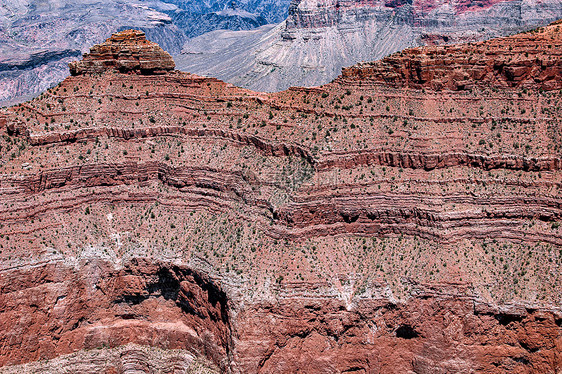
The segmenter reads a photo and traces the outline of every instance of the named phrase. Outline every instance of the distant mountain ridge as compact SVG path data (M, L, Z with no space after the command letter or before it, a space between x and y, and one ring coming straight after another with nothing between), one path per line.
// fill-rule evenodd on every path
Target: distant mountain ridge
M213 7L204 8L197 11L193 11L188 7L185 9L177 9L168 13L172 19L174 24L181 28L187 36L192 37L200 35L217 29L238 30L247 30L259 27L268 23L268 20L258 13L253 13L241 8L234 1L230 1L225 4L223 8L219 8L220 3ZM176 2L179 6L183 2Z
M329 82L341 73L342 68L359 62L376 60L397 51L414 46L482 40L507 35L547 24L562 17L562 0L535 1L507 0L446 1L436 0L413 1L409 0L292 0L287 20L276 27L265 27L249 32L218 31L189 40L184 47L182 55L175 58L179 69L198 74L213 76L250 89L265 91L279 91L295 85L315 86Z
M287 16L290 0L273 1L271 0L243 0L239 1L227 0L200 1L188 0L162 0L163 2L175 5L177 9L165 12L172 18L174 24L181 28L188 37L194 37L212 31L221 29L234 30L249 30L266 24L270 24L282 22Z
M61 2L53 0L13 0L0 3L0 106L22 101L30 98L68 76L68 63L78 58L93 45L101 42L115 32L133 28L144 31L149 39L156 42L169 53L178 54L188 37L199 35L218 29L245 30L255 28L267 23L278 22L286 18L289 0L276 2L269 0L244 0L237 2L230 0L208 1L158 0L81 0L70 2Z

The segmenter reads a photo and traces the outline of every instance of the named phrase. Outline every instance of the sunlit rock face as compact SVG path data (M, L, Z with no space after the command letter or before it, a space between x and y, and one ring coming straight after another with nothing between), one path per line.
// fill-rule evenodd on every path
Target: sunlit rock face
M110 70L121 73L136 72L143 74L161 74L174 69L175 64L171 56L156 44L147 40L143 32L135 30L127 30L114 34L102 44L94 46L88 54L84 55L82 60L70 63L70 71L72 75L91 74L100 74Z
M479 41L512 34L539 26L544 26L562 17L562 0L534 1L511 0L507 1L394 1L372 0L293 0L290 6L288 20L274 28L266 27L250 32L240 32L218 31L189 40L176 60L179 69L202 75L212 76L243 87L264 91L278 91L294 86L315 86L328 83L341 74L342 69L360 62L377 60L397 51L416 46Z
M482 373L558 373L562 367L562 271L562 136L561 23L514 36L455 46L435 46L410 49L375 62L355 65L329 84L313 88L296 87L277 93L254 92L219 80L174 70L170 57L135 30L117 34L72 66L75 74L33 100L0 111L0 371L8 373L133 373Z

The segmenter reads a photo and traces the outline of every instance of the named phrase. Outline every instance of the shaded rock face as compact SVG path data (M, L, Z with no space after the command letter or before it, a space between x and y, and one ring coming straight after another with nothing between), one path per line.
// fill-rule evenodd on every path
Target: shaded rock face
M161 74L174 69L175 64L171 56L156 44L147 40L143 32L135 30L126 30L114 34L102 44L92 47L89 54L84 54L82 61L70 62L69 67L72 75L93 74L100 74L110 70L122 73L136 72L142 74Z
M182 12L175 11L170 13L174 23L183 29L188 37L195 37L216 30L250 30L269 23L276 23L280 22L285 18L288 4L282 1L276 2L260 1L256 2L238 3L231 0L206 4L197 3L181 0L168 0L173 3L186 10Z
M267 24L273 24L281 22L287 17L287 12L290 0L241 0L237 1L229 0L202 1L186 0L165 0L164 2L176 5L179 9L173 9L167 12L173 20L173 23L182 29L188 37L195 37L205 33L217 30L247 30Z
M161 264L140 259L132 262L122 269L116 270L107 262L94 260L81 264L79 271L59 262L54 262L49 265L3 271L0 277L2 328L0 366L52 358L79 350L117 346L132 343L169 349L186 349L199 356L205 356L224 371L231 337L226 295L208 276L181 267ZM11 318L17 314L22 317L15 320Z
M144 44L140 33L116 37L105 55L101 46L87 64L107 69L72 76L34 100L0 111L0 363L9 372L46 372L62 363L79 370L159 372L175 368L162 361L178 359L179 370L192 370L192 358L203 359L212 370L230 373L558 373L562 368L562 225L562 86L558 70L562 29L555 23L534 32L479 44L454 47L445 56L440 48L415 49L370 65L358 66L330 84L314 88L294 88L274 94L254 92L213 79L176 71L153 74L115 68L115 56L130 59L130 44ZM465 77L466 89L452 85L448 70ZM107 353L108 360L99 363L96 347ZM129 344L145 346L148 351L126 349ZM502 71L492 68L504 53ZM451 62L452 70L441 66L441 58Z

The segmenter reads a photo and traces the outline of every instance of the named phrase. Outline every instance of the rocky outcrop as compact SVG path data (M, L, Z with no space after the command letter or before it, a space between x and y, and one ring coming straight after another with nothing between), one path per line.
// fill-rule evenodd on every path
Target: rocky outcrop
M146 32L150 40L157 42L162 48L171 53L179 53L186 37L163 11L170 9L170 5L160 1L153 1L149 6L144 2L133 0L126 3L111 0L104 2L102 7L98 1L86 0L81 2L63 3L51 0L45 1L31 0L14 2L4 5L4 13L0 12L0 30L3 36L0 46L0 63L5 69L0 68L0 106L26 101L55 85L69 75L68 64L77 59L93 45L101 42L117 31L134 28Z
M235 306L235 300L228 300L217 284L194 271L182 266L151 262L144 259L135 260L118 271L105 261L89 260L72 269L61 260L52 259L45 263L2 270L0 281L2 308L0 318L3 334L0 344L2 364L39 361L28 366L5 367L4 373L27 372L64 363L66 369L83 369L152 372L156 370L194 370L189 372L215 372L195 364L195 355L208 357L221 371L230 373L317 372L352 373L356 372L415 373L435 372L436 367L445 372L509 373L551 373L560 369L561 313L515 305L498 308L467 296L467 284L443 284L431 286L412 283L414 296L405 303L396 303L383 296L353 298L350 302L319 296L298 297L290 296L294 291L306 292L318 289L318 285L281 284L276 286L280 293L276 302L257 300L250 304ZM78 350L79 353L48 360ZM378 285L372 284L368 289L375 292ZM103 360L98 359L99 353L104 353Z
M64 4L53 0L43 1L32 0L5 4L3 13L0 12L0 30L4 38L0 42L0 106L7 106L26 101L56 84L69 75L68 63L76 60L93 45L101 42L115 32L133 28L144 31L150 40L158 43L163 49L172 54L179 54L187 38L219 29L245 30L267 23L277 23L286 18L289 0L275 1L270 0L248 1L221 0L205 4L198 2L179 0L152 1L149 5L142 1L134 0L126 2L110 0L104 2L102 7L96 0L89 0Z
M562 49L562 41L558 32L553 34L540 28L530 32L506 38L501 38L479 43L471 43L462 45L409 49L375 62L360 64L343 70L341 81L355 80L362 82L370 80L401 87L459 90L472 89L478 86L536 88L547 90L554 90L562 88L562 62L560 56ZM527 49L531 41L535 46L531 49ZM560 28L562 25L553 24L553 28Z
M175 64L171 56L156 44L147 40L143 32L135 30L127 30L114 34L102 44L92 47L89 54L84 55L83 59L69 64L71 75L94 74L99 74L109 71L114 71L122 73L136 72L143 74L161 74L174 69Z
M395 304L386 300L358 300L351 306L321 299L284 299L278 304L260 303L245 310L238 317L241 335L237 343L236 355L240 358L242 372L263 373L280 372L287 373L303 370L308 373L326 372L341 373L368 373L373 372L396 373L466 372L493 373L521 372L548 373L560 369L560 316L544 311L530 310L517 306L501 311L470 300L432 293L423 293L404 304Z
M187 350L179 350L161 349L133 344L130 344L110 349L102 346L92 350L82 351L48 360L42 360L27 364L4 367L1 372L6 374L29 373L40 373L65 374L70 370L80 373L106 373L110 374L121 373L150 373L154 372L170 374L175 373L204 374L216 374L220 371L207 362L197 358Z
M209 277L178 266L155 263L140 259L119 270L115 269L108 263L94 259L81 264L77 270L59 261L35 264L36 266L2 269L0 283L2 306L0 319L3 333L0 339L1 365L43 360L85 349L108 347L112 348L131 343L170 349L184 349L198 356L205 356L225 371L231 336L226 295ZM12 321L14 315L21 316Z

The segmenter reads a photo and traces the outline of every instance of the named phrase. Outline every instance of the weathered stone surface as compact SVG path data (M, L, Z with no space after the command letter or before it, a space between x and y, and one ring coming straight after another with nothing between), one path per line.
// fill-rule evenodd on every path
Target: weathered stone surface
M516 0L499 1L495 0L448 1L432 0L413 1L363 0L293 0L289 9L289 16L285 22L273 28L263 28L252 32L238 33L227 31L218 31L189 40L184 47L184 53L175 57L178 69L198 74L217 77L231 83L255 90L275 91L284 90L291 86L316 86L330 82L341 74L342 69L361 62L378 60L392 53L416 46L480 41L511 34L547 24L562 18L562 2L555 0L534 1Z
M320 88L296 88L273 94L253 92L212 79L175 71L157 75L123 74L114 70L73 76L30 102L0 112L0 363L7 372L46 371L62 362L72 370L160 370L162 362L150 352L127 351L124 345L135 344L165 350L176 349L229 373L556 373L561 370L562 234L562 98L557 74L551 79L520 68L526 54L543 57L561 39L558 24L536 32L502 40L504 50L493 44L477 44L473 56L485 66L499 54L510 53L504 67L512 72L513 85L503 78L474 80L470 90L414 84L408 77L387 82L376 77L394 56L381 63L379 70L360 69ZM432 49L412 51L413 56L429 54L438 80L448 76ZM462 73L467 45L446 58ZM90 350L101 348L110 360L100 364ZM562 56L554 51L548 63L555 67ZM89 367L83 357L93 357Z
M53 358L80 350L107 347L112 348L131 343L170 349L185 349L198 356L206 356L216 365L225 369L227 352L230 336L230 324L224 292L208 277L178 266L158 264L141 259L136 260L119 270L113 269L111 265L103 261L91 260L81 264L78 271L58 261L47 264L17 269L3 270L0 276L0 295L2 335L0 339L0 365L19 363Z
M96 374L100 373L107 374L152 373L175 374L217 374L221 372L210 363L196 357L187 350L161 349L134 344L129 344L113 348L101 346L90 350L82 350L71 354L60 356L54 359L47 359L26 364L3 367L0 371L4 374L19 374L23 373L36 374L46 373L53 374L67 374L71 372L83 374Z
M100 74L109 71L124 73L136 72L142 74L161 74L174 69L175 64L171 56L156 44L147 40L143 32L135 30L126 30L114 34L102 44L92 47L89 54L85 54L82 60L69 63L71 75L96 74Z
M471 89L477 86L496 87L505 87L538 88L548 90L562 89L562 24L558 22L546 28L542 28L505 38L500 38L478 43L408 49L375 62L363 63L343 70L341 80L374 81L399 87L403 87L458 90Z
M62 363L69 369L126 373L134 369L140 372L179 370L190 373L214 372L209 367L220 367L222 372L237 373L347 373L351 372L418 373L446 372L451 373L554 373L562 367L561 352L560 316L548 310L528 310L520 305L499 310L487 305L476 306L474 297L467 296L466 284L414 285L422 291L404 303L396 303L384 297L358 298L350 305L341 300L311 295L305 298L290 296L296 289L312 291L316 286L283 284L276 302L263 300L243 305L228 299L218 285L186 267L139 259L117 270L105 261L88 261L73 269L58 261L2 271L0 281L1 299L0 323L3 333L0 341L2 364L41 361L27 366L8 366L0 372L11 373L45 369ZM195 356L207 356L215 364L194 365ZM91 353L94 348L102 349L104 360ZM132 343L159 348L155 350L133 346L123 346ZM173 350L158 354L160 349ZM84 351L67 357L63 355Z

